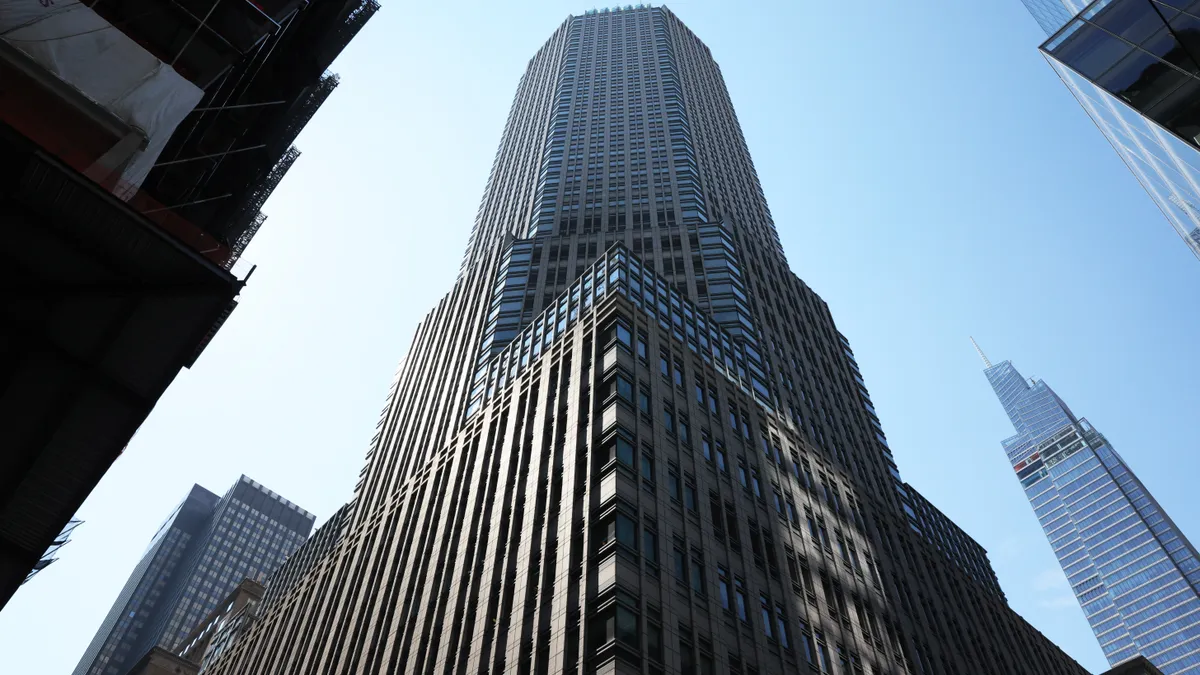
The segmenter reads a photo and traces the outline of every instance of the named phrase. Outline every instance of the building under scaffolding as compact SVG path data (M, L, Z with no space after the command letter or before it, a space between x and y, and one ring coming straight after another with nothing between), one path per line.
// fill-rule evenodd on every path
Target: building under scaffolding
M0 0L0 267L0 556L0 608L37 564L182 367L190 367L232 311L243 283L232 267L263 223L262 205L300 154L291 143L338 83L328 66L379 7L374 0Z

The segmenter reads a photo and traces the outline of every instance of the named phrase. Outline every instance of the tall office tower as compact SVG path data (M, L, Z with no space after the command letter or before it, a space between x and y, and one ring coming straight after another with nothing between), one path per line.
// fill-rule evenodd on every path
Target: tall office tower
M1077 418L1045 382L1026 379L1007 361L993 365L984 357L986 375L1017 433L1003 442L1004 449L1109 662L1115 665L1139 654L1149 658L1164 674L1200 673L1200 556L1104 437L1082 418Z
M304 543L313 526L314 516L244 475L221 498L197 484L160 527L73 672L77 675L123 675L155 645L169 649L185 646L179 643L245 579L264 581L293 552Z
M1198 150L1200 139L1200 3L1179 0L1021 0L1049 38L1040 48L1044 56L1191 250L1200 259L1200 239L1191 235L1200 225L1200 175Z
M234 265L264 220L260 207L300 154L291 143L339 81L325 70L377 7L375 0L112 0L77 2L0 2L0 237L0 479L0 608L39 562L180 370L192 366L235 307L249 264Z
M820 298L790 272L719 68L703 43L668 9L639 6L569 17L534 56L520 82L456 285L422 323L393 384L344 524L249 626L205 673L777 673L816 668L852 675L1077 674L1083 670L1007 607L982 550L964 536L901 482L850 349Z

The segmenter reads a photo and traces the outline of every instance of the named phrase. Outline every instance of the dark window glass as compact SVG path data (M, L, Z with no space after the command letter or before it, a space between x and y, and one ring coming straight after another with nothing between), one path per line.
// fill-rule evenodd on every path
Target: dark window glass
M633 394L633 389L632 384L629 380L619 374L616 379L616 391L619 396L627 401L632 402Z
M657 564L657 536L651 529L643 529L643 554L648 562Z
M615 451L616 459L632 468L634 464L634 450L633 445L622 437L618 437L615 442Z
M662 631L661 627L653 623L647 622L646 627L646 646L647 656L657 661L662 661Z
M815 657L812 637L807 633L801 633L801 648L805 661L811 664L815 662Z
M654 460L649 454L643 453L641 465L641 476L647 481L654 482Z
M1084 24L1060 44L1050 50L1054 56L1090 79L1096 79L1130 51L1132 47L1116 38L1093 26Z
M632 519L622 514L618 513L615 518L616 538L618 542L635 550L637 549L637 543L636 526Z
M685 508L692 512L696 512L697 508L696 502L695 489L692 485L685 483L683 488Z
M1138 44L1163 27L1163 17L1158 12L1163 11L1166 17L1173 16L1177 11L1166 7L1154 8L1153 3L1142 0L1127 1L1123 0L1113 3L1089 19L1110 32L1126 40Z
M616 617L616 639L631 648L636 649L640 648L640 634L638 626L638 618L636 614L622 606L618 605L615 613Z
M731 607L730 602L728 580L728 571L723 567L718 567L718 573L719 595L722 608L729 611Z
M620 323L617 323L615 329L616 339L621 343L627 347L631 346L632 337L629 329Z
M702 563L696 559L691 559L691 585L694 592L704 594L704 573Z

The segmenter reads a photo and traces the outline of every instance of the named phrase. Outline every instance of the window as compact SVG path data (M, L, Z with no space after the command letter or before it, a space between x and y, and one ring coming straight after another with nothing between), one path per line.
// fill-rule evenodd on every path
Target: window
M615 393L621 398L629 402L633 402L633 386L629 379L620 374L618 374L615 379Z
M782 604L776 603L775 607L776 629L776 636L780 644L786 649L790 649L791 647L788 635L787 623Z
M639 388L638 397L638 408L641 413L649 418L651 414L650 409L650 393L644 388Z
M751 484L753 493L757 498L761 499L762 495L757 468L752 467L750 470Z
M648 563L657 564L658 560L657 555L657 536L655 532L647 528L643 528L643 554Z
M636 344L636 352L639 359L643 362L647 360L647 342L645 337L639 333Z
M764 634L767 638L773 639L773 623L771 613L770 603L765 594L760 594L760 611L763 625L762 627Z
M651 454L643 451L641 463L641 474L643 479L648 482L653 483L655 479L654 468L654 460Z
M740 578L734 577L734 587L735 605L737 617L742 621L748 623L748 619L745 594L744 583Z
M640 648L640 633L638 625L638 616L624 606L618 605L615 610L616 626L616 639L634 650Z
M690 481L685 481L683 488L684 504L687 510L692 513L697 513L697 504L696 491L694 486Z
M718 404L716 391L710 388L708 394L708 401L709 409L710 413L714 415L718 414Z
M678 434L682 442L686 444L689 440L689 422L687 416L680 416L680 420L678 428Z
M680 653L681 675L696 675L696 668L693 659L693 654L691 645L681 640L680 645Z
M627 348L631 347L632 336L630 331L622 322L617 322L615 325L615 329L614 333L617 340Z
M621 436L617 436L610 447L608 460L616 459L622 463L632 468L634 464L634 448L631 442Z
M712 462L712 455L711 442L707 431L702 430L701 439L701 446L703 458L708 462Z
M614 517L605 523L602 543L606 544L614 540L636 551L637 545L636 525L632 519L622 513L618 512Z
M646 624L646 650L647 656L656 661L662 662L662 630L659 625L648 621Z
M673 465L669 465L668 472L668 489L669 495L672 499L679 500L681 496L680 491L680 485L678 471Z
M717 566L720 603L723 609L727 611L731 609L728 571L722 566Z
M738 481L744 489L748 489L749 485L747 477L747 471L743 460L739 459L738 464Z
M716 461L718 470L723 473L727 473L727 465L723 446L720 441L717 441L716 446Z
M705 594L704 583L704 577L703 562L694 556L691 561L691 582L692 590L698 594Z
M634 612L622 605L618 604L605 610L596 618L592 631L593 648L598 649L616 640L633 649L638 649L640 645L640 639L638 627L638 616Z
M822 633L817 632L816 635L819 665L821 672L828 673L832 671L830 655Z
M704 390L703 386L700 381L696 381L695 388L696 399L697 403L703 405L705 400L704 394Z
M686 583L687 565L686 555L683 550L682 545L679 541L676 541L672 552L674 572L677 579L680 583Z
M675 435L675 429L673 413L669 407L664 407L663 412L663 421L665 429L668 434Z
M670 378L670 364L668 359L665 353L660 352L660 374L665 378Z
M816 663L816 658L812 636L808 631L806 624L801 622L800 642L804 660L810 664Z

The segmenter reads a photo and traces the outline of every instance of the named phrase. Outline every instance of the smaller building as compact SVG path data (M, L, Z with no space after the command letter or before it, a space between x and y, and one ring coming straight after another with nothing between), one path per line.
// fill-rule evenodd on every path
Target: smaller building
M261 583L306 541L314 522L314 516L244 475L221 498L197 484L163 524L124 587L74 671L74 675L121 675L156 646L176 651L194 640L193 629L229 603L229 594L248 580L256 585L261 598Z
M251 579L245 579L199 624L192 631L184 640L181 647L177 651L177 655L190 663L197 664L201 670L207 663L216 658L243 632L254 622L265 592L265 586Z

